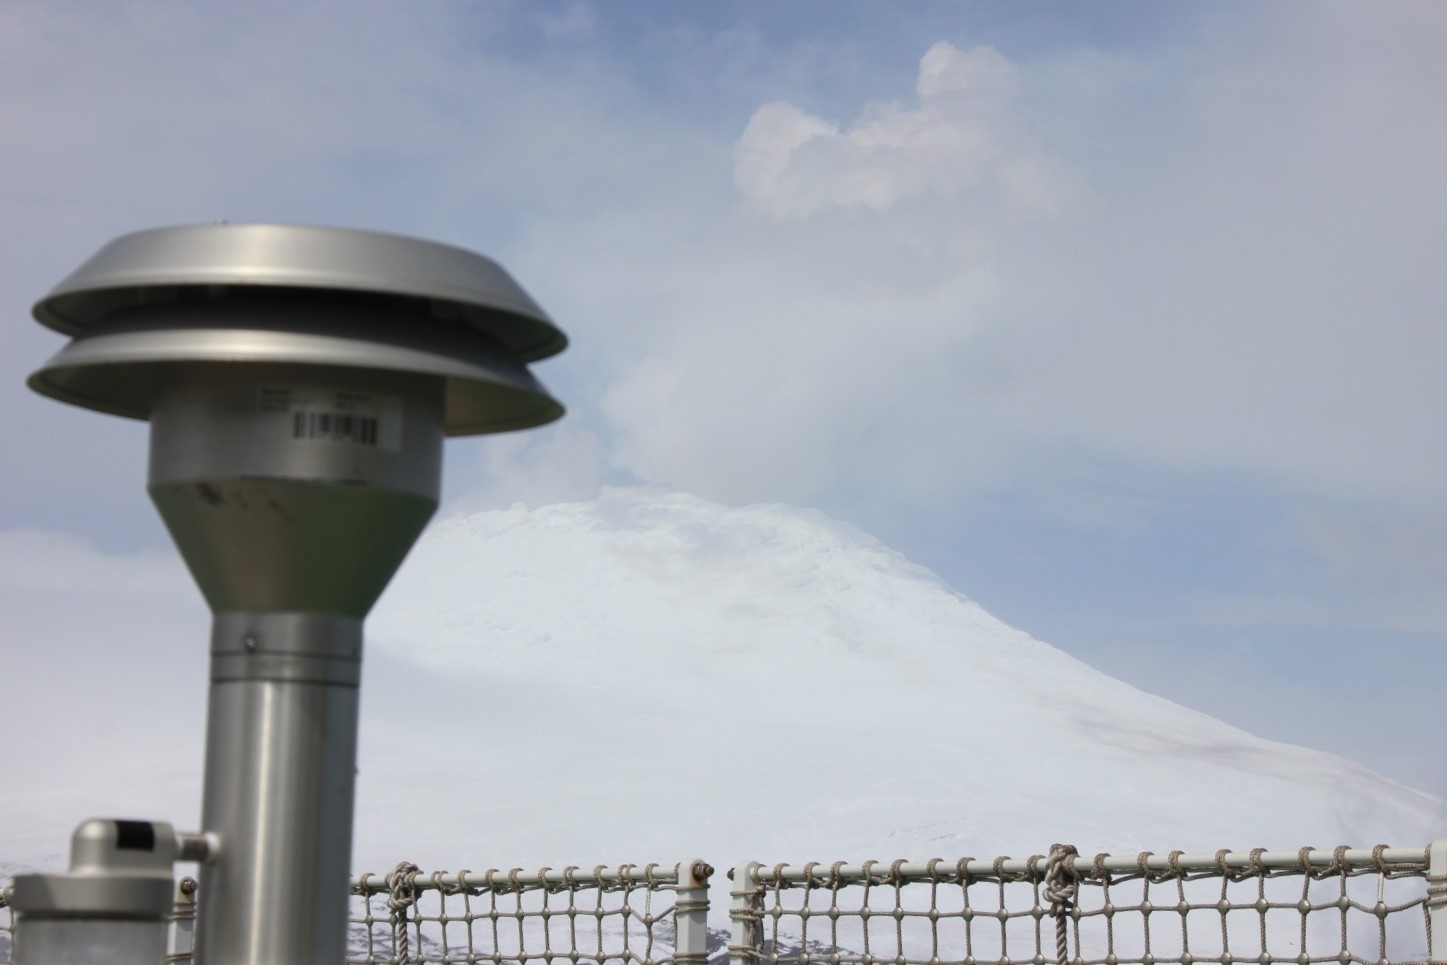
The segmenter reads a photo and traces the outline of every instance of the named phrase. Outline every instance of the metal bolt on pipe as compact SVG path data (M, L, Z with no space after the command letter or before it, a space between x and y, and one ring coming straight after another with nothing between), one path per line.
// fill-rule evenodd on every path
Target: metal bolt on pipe
M344 960L363 620L438 505L443 438L534 427L564 412L526 366L564 350L567 338L501 267L473 252L415 239L355 230L264 224L219 224L149 230L114 239L34 306L35 318L73 340L28 380L33 390L62 401L151 423L148 491L213 612L202 829L217 845L201 872L196 958L203 965L310 965Z

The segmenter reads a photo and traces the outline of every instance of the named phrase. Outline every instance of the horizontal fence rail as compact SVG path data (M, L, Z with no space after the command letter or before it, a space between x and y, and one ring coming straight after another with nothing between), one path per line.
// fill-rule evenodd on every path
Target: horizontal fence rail
M1420 870L1427 860L1427 848L1385 848L1287 851L1224 851L1208 854L1142 852L1136 855L1099 854L1088 858L1072 853L1065 857L1078 877L1102 878L1116 874L1146 872L1156 875L1203 871L1224 874L1284 869L1300 872L1304 867L1329 871L1340 865L1376 870L1380 865ZM1034 855L1027 858L961 859L950 862L938 858L927 862L878 862L826 865L816 862L801 866L757 866L756 880L781 881L792 884L831 875L849 883L861 883L868 877L878 882L891 881L896 876L915 881L999 878L1021 879L1043 875L1047 855Z

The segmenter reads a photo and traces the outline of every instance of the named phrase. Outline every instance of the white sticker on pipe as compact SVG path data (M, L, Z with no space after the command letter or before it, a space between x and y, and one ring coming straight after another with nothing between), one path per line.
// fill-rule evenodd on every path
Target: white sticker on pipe
M259 387L257 401L258 413L275 413L278 427L294 442L348 445L394 451L400 450L402 431L402 403L399 397L312 386L265 384Z

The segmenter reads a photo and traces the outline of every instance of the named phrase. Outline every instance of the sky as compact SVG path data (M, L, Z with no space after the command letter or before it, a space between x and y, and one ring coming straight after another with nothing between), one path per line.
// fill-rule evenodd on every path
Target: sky
M145 426L58 405L26 391L24 381L62 342L29 319L29 306L104 242L129 230L176 223L279 221L392 231L461 245L498 259L571 336L569 351L534 368L570 412L546 430L449 443L443 513L594 498L605 487L651 486L733 505L779 502L818 509L876 535L1006 621L1114 676L1259 734L1340 753L1412 786L1447 795L1433 728L1447 654L1447 383L1437 371L1447 354L1446 304L1447 8L1440 4L796 3L122 3L0 1L0 429L12 454L0 479L0 578L22 586L49 560L128 560L142 583L168 572L169 541L144 496ZM5 661L57 689L68 668L32 638L46 623L28 616L0 635ZM104 611L66 613L105 636Z

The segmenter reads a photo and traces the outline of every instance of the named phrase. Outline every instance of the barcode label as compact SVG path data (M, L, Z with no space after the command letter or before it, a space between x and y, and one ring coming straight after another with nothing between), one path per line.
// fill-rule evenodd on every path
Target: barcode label
M258 412L275 415L274 432L282 433L293 442L335 444L396 451L401 447L402 407L400 398L309 386L264 385L259 388L257 399Z
M293 438L301 439L349 442L376 448L378 439L378 421L376 417L324 412L306 412L300 411L293 414Z

